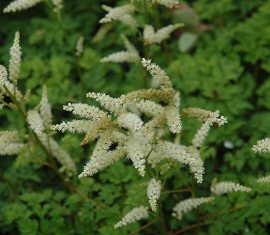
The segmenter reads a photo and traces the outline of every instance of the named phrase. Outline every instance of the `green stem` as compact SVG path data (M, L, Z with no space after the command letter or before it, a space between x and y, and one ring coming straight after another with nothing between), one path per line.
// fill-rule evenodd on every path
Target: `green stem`
M144 7L144 14L145 24L149 23L148 22L148 18L147 5L147 0L145 0L143 1Z
M162 208L162 204L160 200L159 199L158 205L159 203L159 218L161 226L162 234L167 235L169 234L169 232L166 226L166 225L163 212Z

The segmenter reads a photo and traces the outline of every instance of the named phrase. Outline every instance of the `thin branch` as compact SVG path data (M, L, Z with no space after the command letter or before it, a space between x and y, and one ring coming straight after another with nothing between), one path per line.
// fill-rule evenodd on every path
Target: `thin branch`
M128 234L129 235L135 235L139 233L141 231L142 231L153 224L159 219L157 218L155 219L141 227L139 227L141 228L136 231Z
M208 218L215 218L219 216L220 215L228 213L239 210L248 206L249 205L242 205L244 206L235 207L230 209L226 211L221 211L211 214L209 214L199 219L199 221L203 221L207 219ZM187 231L194 230L192 229L207 225L215 223L215 221L210 221L208 222L199 222L195 224L184 228L173 233L172 235L176 235L181 234Z

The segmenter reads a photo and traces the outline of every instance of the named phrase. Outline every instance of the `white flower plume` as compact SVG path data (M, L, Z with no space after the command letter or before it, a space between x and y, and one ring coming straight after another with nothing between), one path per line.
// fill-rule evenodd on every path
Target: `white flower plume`
M39 107L40 115L43 121L45 126L48 127L52 124L52 117L51 106L48 100L48 94L47 87L45 86L43 86L42 94L42 98L40 102Z
M196 148L200 148L208 135L209 132L212 125L216 124L219 126L221 126L227 123L227 119L225 117L221 116L219 111L215 111L217 112L212 112L210 116L196 133L192 141L193 146Z
M177 0L152 0L152 2L156 2L161 5L163 5L169 8L171 8L180 2Z
M203 197L201 198L194 198L186 199L182 201L181 201L177 204L176 205L173 209L173 211L172 215L178 219L179 220L181 220L183 216L183 215L192 210L198 207L202 204L212 202L214 199L214 197Z
M118 228L126 225L132 223L139 221L139 220L147 218L149 216L148 212L148 208L143 206L138 207L133 209L122 218L119 222L114 225L114 228Z
M19 76L21 64L21 58L22 54L20 44L20 33L16 31L14 41L12 46L10 49L10 53L9 70L9 79L14 82L15 84Z
M178 4L179 2L178 0L148 0L149 2L151 1L152 4L157 3L166 7L171 8ZM131 3L134 3L136 1L142 1L140 0L131 0Z
M3 86L6 84L8 75L6 68L2 65L0 65L0 89L3 89Z
M38 135L40 135L45 129L43 121L38 111L34 110L31 110L27 112L27 121L31 129Z
M159 199L161 191L161 181L157 180L154 178L152 178L148 184L147 189L147 194L152 211L156 212L157 200Z
M0 155L18 155L21 151L25 145L25 144L19 142L20 140L18 133L15 131L1 131L0 134Z
M32 7L38 4L39 3L45 1L43 0L16 0L12 2L6 7L5 7L3 11L4 13L15 12L27 9Z
M131 14L135 12L136 8L132 5L131 4L127 4L125 5L113 8L109 6L105 5L102 6L103 9L108 12L99 22L102 23L108 23L116 20L120 21L125 24L131 27L132 28L137 28L138 25L136 21L132 16Z
M232 192L238 192L236 191L245 192L250 192L251 190L251 188L241 185L237 183L226 181L222 182L220 182L212 185L211 188L211 192L216 195L220 195Z
M178 133L182 130L182 125L180 117L180 100L179 93L174 90L169 77L159 66L151 62L151 60L142 59L142 64L150 74L155 82L156 88L144 89L130 92L119 97L115 98L103 93L89 92L86 97L93 99L98 103L98 107L80 103L70 104L64 106L64 110L71 112L79 116L83 119L74 119L70 121L66 121L51 127L54 130L76 132L85 134L82 145L89 143L91 141L97 141L90 158L79 177L91 176L104 169L124 157L130 160L141 176L144 177L147 165L150 164L153 168L161 160L166 159L171 165L175 161L188 166L190 171L194 176L195 180L199 183L203 182L204 165L197 147L193 145L189 146L182 145L163 140L163 133L169 130L172 133ZM214 124L221 125L227 120L218 114L220 112L207 112L208 117L202 120L209 121L212 126ZM127 44L127 48L131 45Z
M253 146L252 149L254 152L264 153L266 153L270 152L270 138L264 138L266 139L259 140L256 145Z
M270 175L262 177L258 179L257 178L257 183L262 184L269 184L270 182Z
M121 51L113 53L108 56L101 59L100 61L104 63L105 62L123 63L124 62L131 63L135 63L141 60L138 52L136 49L124 35L122 35L122 39L123 39L125 45L126 51Z
M145 44L149 44L158 43L158 44L165 40L169 38L171 33L178 28L182 27L184 25L182 24L175 24L173 25L169 25L160 29L155 32L155 31L152 25L145 25L143 34L144 38Z

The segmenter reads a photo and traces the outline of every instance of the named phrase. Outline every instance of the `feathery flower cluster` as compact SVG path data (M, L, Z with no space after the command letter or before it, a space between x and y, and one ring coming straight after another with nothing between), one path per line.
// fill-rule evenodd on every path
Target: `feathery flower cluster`
M253 146L252 149L254 152L259 153L269 153L270 151L270 138L264 138L266 139L259 140L256 145ZM270 183L270 176L264 176L266 177L262 177L258 179L257 178L257 183L262 184L266 184Z
M39 111L33 110L29 110L27 113L27 121L31 129L38 135L39 135L45 130L44 126L43 121L39 113L37 112Z
M17 80L19 76L21 64L21 58L22 54L20 44L20 33L16 31L14 41L12 46L10 49L10 53L9 70L9 79L15 83L16 83Z
M2 88L5 84L7 82L8 74L6 68L2 65L0 65L0 87Z
M158 180L154 178L152 178L148 184L147 189L147 194L152 211L156 212L156 210L157 200L159 199L161 191L161 181Z
M149 44L158 43L158 44L167 39L168 39L171 33L178 28L179 28L185 25L182 24L175 24L173 25L169 25L160 29L155 32L155 31L152 25L145 25L143 34L144 38L145 44Z
M10 94L14 96L19 98L23 98L21 93L18 89L16 85L17 85L17 80L20 72L21 60L21 49L19 44L20 36L19 32L16 32L15 35L13 44L10 50L10 56L9 73L9 77L6 69L4 66L0 65L0 89L2 93L2 95L10 96Z
M122 39L123 39L126 50L127 51L121 51L111 54L108 56L101 59L100 61L104 63L105 62L123 63L124 62L131 63L135 63L140 61L140 57L138 52L136 49L124 35L122 35Z
M171 8L180 2L177 1L179 0L152 0L152 2L155 2L161 5L163 5L167 7Z
M245 192L250 192L251 190L251 188L241 185L237 183L224 181L225 182L220 182L215 184L211 186L211 192L216 195L220 195L225 194L232 192L238 192L236 191Z
M176 205L173 209L173 211L172 215L178 219L179 220L181 220L183 216L183 215L192 210L198 207L202 204L212 202L214 199L214 197L203 197L201 198L192 198L181 201L177 204Z
M190 108L186 108L182 110L182 114L188 117L196 118L203 122L206 122L213 114L213 112L199 108L195 107L188 107Z
M97 100L102 108L108 111L111 115L104 111L96 107L81 103L64 105L65 110L70 111L87 120L73 120L69 122L64 122L60 124L52 126L53 130L77 132L86 134L82 143L85 144L91 140L98 139L97 149L103 143L110 143L110 145L103 146L103 151L93 151L93 156L85 167L83 172L80 177L94 174L108 166L124 156L131 160L134 166L139 172L144 177L145 171L146 158L154 146L153 144L155 129L166 124L173 133L179 133L181 124L178 110L176 111L179 106L175 101L174 96L175 91L173 89L169 78L164 71L150 61L143 59L142 63L150 73L154 80L158 81L160 85L159 89L155 89L141 90L123 95L118 98L113 98L107 95L98 93L90 93L86 96ZM144 123L138 115L129 111L128 108L130 104L135 104L142 110L148 106L159 107L156 111L150 111L151 115L156 115L148 122ZM157 99L164 100L168 103L169 109L177 109L173 112L168 112L167 106L164 108L153 101ZM111 146L116 146L116 149L111 149ZM124 129L126 133L122 133Z
M211 127L214 124L218 124L216 125L221 126L227 123L227 119L225 117L221 116L219 111L217 111L212 113L211 113L209 118L206 119L206 120L201 127L196 133L192 141L192 143L195 148L199 148L201 147L209 132Z
M19 154L25 145L24 144L19 142L20 139L18 133L15 131L1 131L0 134L0 155L15 155Z
M15 12L27 9L32 7L38 4L39 3L45 1L43 0L16 0L12 2L6 7L5 7L3 11L4 13Z
M148 217L149 216L147 207L141 206L133 209L122 218L119 222L114 225L114 228L118 228L124 226L126 226L128 224L133 223L142 219L144 219Z
M137 28L138 25L136 21L132 16L131 14L135 12L135 10L136 10L134 6L130 4L127 4L122 6L113 8L109 6L105 5L102 6L104 10L108 12L99 22L102 23L108 23L116 20L120 21L125 24L132 28Z
M165 158L170 158L182 164L188 165L198 183L201 183L204 171L203 162L200 157L199 152L194 146L183 146L162 140L162 135L159 134L167 125L171 133L180 133L182 128L179 109L179 93L175 91L169 78L164 71L150 60L142 59L142 65L148 70L156 84L156 88L146 89L136 91L123 95L118 98L113 98L105 94L99 93L88 93L87 97L94 99L98 102L102 109L85 104L78 103L65 105L63 109L86 119L80 120L77 119L52 126L53 130L76 132L86 134L81 144L85 144L92 140L97 139L97 143L89 162L86 165L80 177L90 176L107 167L123 157L129 158L142 177L145 173L145 168L147 163L153 166L159 161ZM214 112L215 116L211 114L209 118L211 123L222 123L222 119L218 112ZM140 116L142 112L149 116L150 120L145 123ZM130 106L135 107L138 111L132 113ZM156 101L161 101L165 104L162 106Z
M266 139L259 140L256 145L253 146L252 150L255 152L266 153L270 152L270 138L264 138Z
M147 70L151 75L154 81L152 82L156 84L156 86L161 86L161 89L170 89L171 92L173 90L171 81L167 74L157 65L151 62L153 61L142 58L142 64Z
M169 8L171 8L177 4L180 3L176 0L147 0L152 2L152 4L157 3L161 5L163 5ZM135 3L133 2L138 1L140 0L131 0L131 3Z
M72 175L76 173L76 168L75 164L67 152L61 148L55 140L51 137L45 133L45 127L51 126L52 118L51 107L48 101L47 95L47 91L46 87L43 87L43 93L42 98L39 105L37 106L35 110L29 110L27 113L27 121L30 128L34 131L41 142L48 152L58 160L62 165L62 170L67 172L68 175Z
M269 184L270 182L270 176L264 176L266 177L262 177L258 179L257 178L257 183L262 184Z
M189 147L181 145L177 145L173 143L166 141L159 141L154 151L152 151L148 159L148 162L153 166L154 166L161 160L165 158L170 158L182 164L188 165L190 167L190 171L194 174L194 177L198 183L202 183L203 179L204 169L204 165L202 160L200 157L198 150L194 148L191 146Z
M39 105L40 114L44 123L45 128L46 127L49 127L52 123L52 117L51 106L48 100L48 94L47 87L45 86L43 86L42 94L42 98Z

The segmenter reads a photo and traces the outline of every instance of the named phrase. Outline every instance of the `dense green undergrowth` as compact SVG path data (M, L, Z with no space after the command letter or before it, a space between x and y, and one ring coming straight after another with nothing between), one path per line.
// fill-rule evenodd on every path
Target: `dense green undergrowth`
M159 46L147 46L137 45L144 55L151 58L165 70L172 80L174 87L181 92L181 107L198 107L210 110L218 110L229 119L225 127L211 131L201 153L205 163L206 169L204 183L197 185L186 170L178 169L171 169L167 172L166 189L161 196L166 224L172 234L252 234L256 235L269 233L270 216L270 186L254 186L257 177L270 171L269 156L256 154L251 151L251 146L258 140L270 135L270 78L270 0L221 0L217 1L203 0L185 1L191 8L179 10L168 10L164 13L164 7L155 8L160 21L152 23L157 26L162 22L185 22L186 26L173 34L169 40ZM71 102L91 102L84 96L89 91L102 92L115 96L148 86L151 82L145 79L146 75L138 64L126 64L100 63L100 59L112 52L122 49L121 33L134 38L140 37L124 25L116 23L103 39L97 42L93 39L100 27L97 21L105 15L101 8L102 4L115 6L128 1L86 1L65 1L60 22L49 6L42 4L25 11L7 14L1 13L0 42L0 64L7 65L9 50L15 31L21 31L21 43L23 50L23 60L20 86L25 90L32 89L29 107L33 107L39 103L43 85L47 84L49 100L53 108L54 124L71 118L68 113L62 110L62 105ZM115 231L113 226L124 214L137 205L147 203L145 185L135 169L125 161L119 162L106 169L96 176L79 179L75 176L64 184L58 176L48 168L35 162L35 155L39 154L43 158L44 153L27 151L17 157L9 156L0 156L0 228L1 234L138 234L159 234L159 223L153 223L146 227L142 224L136 223ZM208 190L214 178L242 183L248 186L253 185L253 191L248 194L232 193L225 197L218 198L212 203L187 214L180 222L171 217L171 209L178 201L191 196L207 196ZM72 134L59 135L57 137L63 148L72 156L80 173L89 158L89 148L80 146L81 136ZM0 129L19 130L23 136L24 123L18 114L7 109L2 109L0 115ZM200 124L195 120L183 117L184 128L181 137L185 141L189 142ZM80 58L75 55L76 42L80 36L84 36L84 51ZM196 38L190 45L182 38L188 33ZM7 5L7 1L1 1L0 9ZM154 10L150 10L150 16L155 15ZM143 21L140 15L137 21Z

